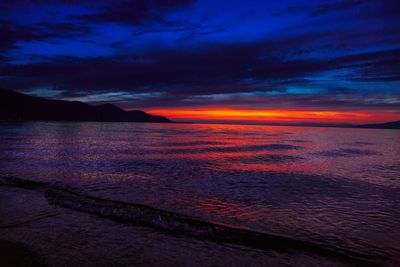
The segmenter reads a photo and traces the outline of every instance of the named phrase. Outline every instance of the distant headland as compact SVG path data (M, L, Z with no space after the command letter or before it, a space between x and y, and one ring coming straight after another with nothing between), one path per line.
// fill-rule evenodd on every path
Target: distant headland
M13 91L4 89L0 89L0 121L86 121L109 122L145 122L166 123L173 122L167 118L162 116L152 115L139 110L126 111L112 104L104 104L96 106L77 101L53 100L31 96Z
M9 90L0 88L0 121L84 121L107 122L144 122L167 123L174 122L165 117L151 114L138 110L126 111L112 104L92 105L77 101L54 100L32 96ZM242 123L245 124L287 126L329 127L354 128L385 129L400 129L400 121L395 121L378 124L366 124L362 125L356 124L341 124L319 123L262 123ZM231 122L217 122L224 124L238 124ZM175 122L178 123L193 123L191 122Z
M367 124L358 126L358 128L363 128L380 129L400 129L400 121L393 121L395 122L390 122L379 124Z

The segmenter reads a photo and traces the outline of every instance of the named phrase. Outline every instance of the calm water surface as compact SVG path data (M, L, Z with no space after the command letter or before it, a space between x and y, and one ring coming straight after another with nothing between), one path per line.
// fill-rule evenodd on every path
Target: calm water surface
M89 123L19 123L0 125L0 174L78 188L89 195L110 199L144 204L206 220L338 247L366 253L383 255L389 259L383 265L397 265L400 255L400 131L391 130L256 126L176 124ZM197 265L241 265L245 263L231 255L238 255L250 266L269 263L273 265L330 265L335 266L340 264L308 255L287 255L227 246L210 242L171 237L137 227L125 228L117 223L44 204L39 199L35 209L31 203L33 196L9 189L0 199L0 204L12 199L18 202L16 213L4 204L1 213L3 225L34 219L22 226L0 231L0 236L13 239L26 240L45 254L50 248L42 243L49 242L65 244L65 250L61 245L58 259L68 260L69 251L78 248L92 256L103 247L104 265L108 265L107 259L122 266L135 257L137 264L160 265L195 265L187 257L199 257ZM58 233L57 240L51 240L50 227L57 235L57 228L65 227L76 235L86 236L87 242ZM115 248L137 253L137 240L144 244L139 255L109 253ZM32 234L34 230L48 232L48 239L44 240ZM189 252L183 254L181 246ZM233 262L226 261L229 254ZM134 231L136 236L127 238ZM162 261L153 261L158 256ZM154 243L160 246L154 249ZM86 264L81 261L74 264Z

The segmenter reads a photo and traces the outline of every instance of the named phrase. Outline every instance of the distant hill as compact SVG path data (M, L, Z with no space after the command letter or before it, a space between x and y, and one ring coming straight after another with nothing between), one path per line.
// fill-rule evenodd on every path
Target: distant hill
M171 121L165 117L152 115L142 111L136 110L130 111L126 111L111 104L106 104L95 106L90 105L77 101L52 100L26 95L13 91L4 89L0 89L0 121L23 121L27 120L40 121L92 121L115 122L161 122L165 123Z
M394 122L390 122L379 124L369 124L357 126L360 128L367 128L384 129L400 129L400 121L396 121Z

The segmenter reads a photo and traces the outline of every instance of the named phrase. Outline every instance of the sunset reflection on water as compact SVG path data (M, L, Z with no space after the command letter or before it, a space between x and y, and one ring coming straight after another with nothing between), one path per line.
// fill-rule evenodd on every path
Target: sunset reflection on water
M399 256L400 224L400 154L399 131L387 130L229 125L98 123L21 123L1 127L0 157L2 162L0 172L65 186L71 186L91 195L103 198L144 204L210 221L317 242L323 240L331 245L367 252L373 251Z

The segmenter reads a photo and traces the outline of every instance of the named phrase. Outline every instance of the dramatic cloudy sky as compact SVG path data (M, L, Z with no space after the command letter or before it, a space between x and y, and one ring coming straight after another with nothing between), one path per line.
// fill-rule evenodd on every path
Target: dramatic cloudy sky
M2 0L0 4L0 87L46 97L99 103L110 102L126 109L140 109L182 120L216 120L261 121L376 122L400 119L400 0L248 0L197 0Z

